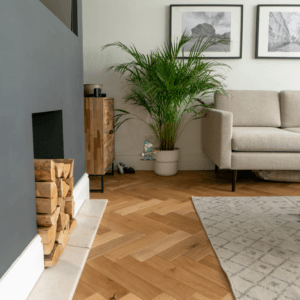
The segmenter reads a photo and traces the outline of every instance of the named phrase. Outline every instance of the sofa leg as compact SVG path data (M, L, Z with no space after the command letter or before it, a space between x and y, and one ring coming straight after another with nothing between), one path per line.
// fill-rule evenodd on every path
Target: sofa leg
M218 174L219 168L216 164L215 167L215 174Z
M236 188L237 176L237 170L232 170L232 192L235 192Z

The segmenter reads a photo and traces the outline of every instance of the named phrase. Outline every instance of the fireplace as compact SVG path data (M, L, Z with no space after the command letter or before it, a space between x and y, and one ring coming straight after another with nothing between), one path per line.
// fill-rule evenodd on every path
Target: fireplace
M61 109L56 111L50 111L32 114L32 120L35 176L36 202L38 233L42 238L42 242L44 250L44 267L51 267L55 265L62 254L66 245L70 235L77 223L75 219L75 204L73 195L74 179L73 175L74 159L64 159L63 117L63 113Z
M39 113L33 113L32 116L33 136L34 152L34 159L53 159L64 158L64 150L63 127L63 113L61 109L56 111L51 111Z

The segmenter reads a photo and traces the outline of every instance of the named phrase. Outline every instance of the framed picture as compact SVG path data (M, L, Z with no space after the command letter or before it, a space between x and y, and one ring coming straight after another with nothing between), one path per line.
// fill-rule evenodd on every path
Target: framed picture
M258 5L257 10L257 22L256 45L256 58L300 58L300 5Z
M242 58L242 45L243 23L243 5L170 5L170 41L180 38L185 31L192 36L192 40L187 43L184 48L184 57L181 51L179 58L188 58L190 50L197 40L202 37L207 38L213 38L217 39L228 40L229 43L212 46L205 53L206 58L223 59Z

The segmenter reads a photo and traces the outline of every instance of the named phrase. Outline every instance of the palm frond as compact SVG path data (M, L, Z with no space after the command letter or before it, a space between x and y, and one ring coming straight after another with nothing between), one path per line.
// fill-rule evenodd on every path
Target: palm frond
M208 49L214 46L223 46L230 42L227 40L208 38L201 38L197 40L191 48L189 56L187 60L177 58L182 51L183 54L185 45L192 41L193 37L184 32L180 38L174 39L170 46L166 43L156 51L152 51L146 55L138 51L134 45L127 46L120 42L112 43L104 46L103 50L111 47L115 47L127 53L130 57L130 62L118 64L107 68L108 71L112 70L124 76L130 90L124 98L126 102L142 107L146 110L150 117L151 121L147 122L141 117L124 110L116 109L115 122L116 131L125 122L133 119L137 119L147 124L153 131L159 142L161 150L170 150L174 149L176 143L184 128L191 122L203 117L206 109L211 108L212 104L206 104L203 99L209 98L215 93L226 95L224 80L225 76L220 73L216 73L216 69L227 68L229 67L222 63L207 60L204 54Z

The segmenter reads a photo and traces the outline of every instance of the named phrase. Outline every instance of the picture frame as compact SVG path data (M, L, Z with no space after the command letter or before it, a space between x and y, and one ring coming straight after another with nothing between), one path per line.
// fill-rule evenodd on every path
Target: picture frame
M300 5L257 5L256 32L256 41L255 58L260 59L300 59Z
M202 36L209 37L214 37L222 39L229 39L231 43L227 44L214 46L214 48L205 52L205 57L208 59L242 59L243 29L243 5L206 5L170 5L170 46L173 39L175 40L181 37L182 33L186 30L187 33L193 36L192 40L186 44L186 48L183 57L181 52L178 57L180 59L187 59L189 55L189 51L194 43Z

